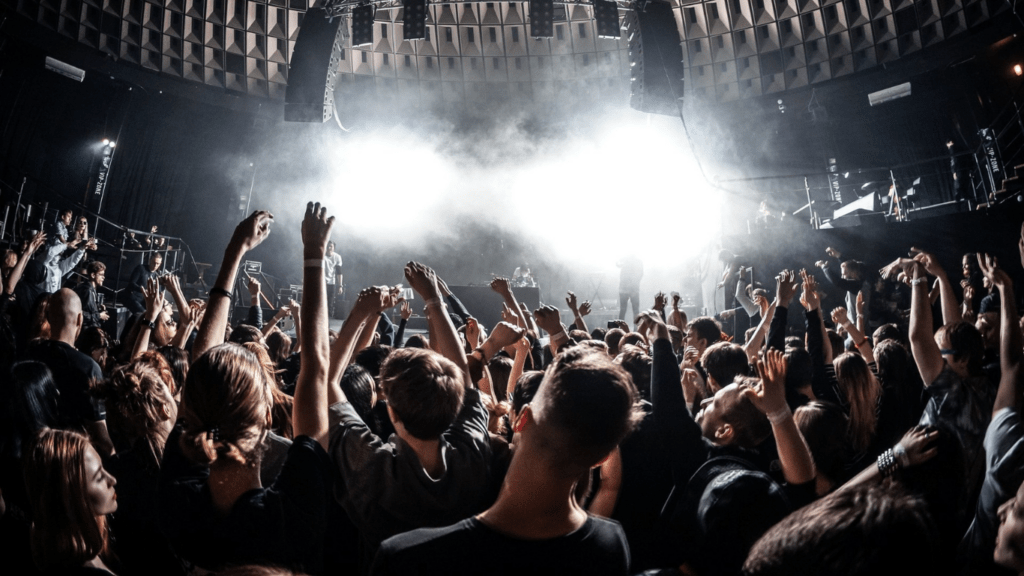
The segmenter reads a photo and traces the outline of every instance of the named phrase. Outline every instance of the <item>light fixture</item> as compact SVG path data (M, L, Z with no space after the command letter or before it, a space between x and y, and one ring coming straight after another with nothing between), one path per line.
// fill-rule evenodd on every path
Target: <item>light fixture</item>
M612 0L593 0L593 8L599 37L606 38L620 38L621 36L617 4Z
M370 4L363 4L352 9L352 46L359 46L372 43L373 39L374 5Z
M109 145L110 142L109 139L104 139L102 142L103 145L105 146Z
M1015 75L1020 76L1024 75L1024 69L1021 64L1015 64L1013 68Z
M116 145L117 144L113 141L110 141L108 145L109 145L110 148L114 148Z
M422 39L426 39L427 0L403 0L403 40Z
M532 38L552 38L554 35L554 0L529 0L530 26L530 33Z

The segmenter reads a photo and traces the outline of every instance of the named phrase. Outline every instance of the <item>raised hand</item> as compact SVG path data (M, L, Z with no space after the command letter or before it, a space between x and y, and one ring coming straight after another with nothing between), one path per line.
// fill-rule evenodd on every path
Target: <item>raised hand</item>
M814 266L820 268L824 269L827 265L827 261L823 260L819 260L815 262Z
M667 303L667 299L665 294L660 291L655 295L654 304L654 308L658 310L663 309Z
M482 331L477 320L470 316L466 321L465 336L467 342L471 348L476 348L482 344Z
M977 257L982 274L991 282L993 286L1000 287L1011 285L1012 282L1007 274L1003 270L999 268L996 258L988 254L978 253Z
M400 314L402 319L407 320L411 317L412 311L410 303L406 300L402 299L400 302Z
M250 251L264 241L270 235L270 225L273 221L274 217L269 211L258 211L253 212L251 215L238 224L234 232L230 243L244 252ZM307 210L308 215L311 206Z
M493 327L487 342L492 345L497 350L515 344L524 339L525 330L522 328L507 322L500 322Z
M939 434L937 430L921 426L915 426L906 432L898 444L902 446L906 454L908 466L915 466L931 459L937 454L938 448L934 443L938 440Z
M806 274L806 270L801 270L800 274L803 280L803 290L800 299L801 304L808 310L815 310L819 308L820 304L820 296L817 291L817 285L813 275Z
M552 335L556 334L563 331L560 319L560 315L558 309L548 305L544 305L533 312L538 327Z
M26 255L32 255L44 244L46 239L46 234L42 231L38 231L33 237L29 243L26 250Z
M672 298L671 302L674 309L677 309L680 303L681 299L681 295L677 293L673 293L675 294L672 294Z
M425 300L430 300L441 297L437 283L437 277L434 271L429 267L416 262L409 262L404 269L406 279L411 287Z
M574 312L578 312L577 297L572 291L568 291L567 294L566 302L570 310ZM492 289L493 287L493 281L492 283Z
M308 202L301 228L301 233L304 249L304 258L309 259L323 259L326 252L326 246L329 240L335 217L326 217L326 208L317 203Z
M943 269L939 264L937 260L933 255L915 247L910 248L910 254L912 258L923 265L925 270L930 274L937 277L942 277L946 274Z
M495 277L489 284L490 288L500 295L505 296L511 294L511 287L509 279L502 277Z
M261 286L260 282L256 279L250 277L247 287L251 297L255 299L259 297L261 290Z
M502 308L501 317L502 321L513 323L518 323L518 315L516 315L514 311L509 308L507 304L503 303Z
M843 307L838 307L832 310L831 317L833 321L836 325L846 325L849 321L847 310Z
M784 354L778 350L770 349L765 353L764 358L757 361L756 366L760 379L759 385L752 389L747 389L742 392L762 413L769 414L778 412L788 407L785 398L785 383L787 368Z
M901 274L911 280L914 276L914 271L919 268L924 272L924 265L920 262L916 260L908 258L898 258L891 263L880 269L879 274L884 279L900 279L897 277Z
M584 301L579 307L578 311L581 317L584 316L589 315L591 311L591 303L588 301Z
M783 307L787 307L796 293L798 284L797 283L795 274L791 271L787 270L782 270L776 277L777 284L776 297L778 305Z
M386 289L388 287L374 286L370 286L360 291L353 306L353 310L357 310L361 313L368 315L377 314L386 309L386 305L390 294Z
M856 312L858 316L863 316L865 312L865 306L864 295L863 291L859 291L856 298Z
M834 258L839 259L841 258L841 254L839 251L832 247L827 247L825 251L827 255Z
M162 311L164 306L164 299L163 290L160 286L157 278L150 278L143 290L146 306L145 319L149 322L154 322Z

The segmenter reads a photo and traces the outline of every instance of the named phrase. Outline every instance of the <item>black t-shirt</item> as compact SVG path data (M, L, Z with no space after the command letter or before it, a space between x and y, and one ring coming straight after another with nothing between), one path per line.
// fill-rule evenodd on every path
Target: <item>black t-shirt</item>
M374 576L393 575L413 576L486 574L490 575L535 576L542 574L575 575L623 575L628 573L630 558L624 533L617 522L590 516L582 527L571 533L557 538L541 540L521 540L502 535L473 517L448 527L418 529L386 539L378 551L371 572Z
M161 526L176 552L186 561L209 570L240 564L270 564L318 575L323 572L323 546L333 469L328 455L318 443L306 436L295 437L282 468L272 486L248 491L239 498L225 517L214 510L208 484L209 468L192 464L184 455L179 446L180 428L176 428L168 438L161 470L160 505Z
M47 365L52 373L54 381L60 393L58 401L58 417L62 427L79 427L89 423L105 420L105 410L102 402L93 398L88 391L93 380L103 380L102 370L93 358L60 341L42 340L30 344L27 351L27 359L39 361Z

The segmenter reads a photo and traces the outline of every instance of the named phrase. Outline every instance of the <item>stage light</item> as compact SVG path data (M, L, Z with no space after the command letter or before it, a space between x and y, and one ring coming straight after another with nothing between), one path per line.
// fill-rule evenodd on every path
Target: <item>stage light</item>
M374 6L370 4L363 4L352 9L352 46L358 46L371 44L373 39Z
M593 0L594 14L596 22L598 36L605 38L620 38L621 36L618 13L618 8L615 0Z
M403 40L422 39L426 39L427 0L403 0Z
M108 145L110 146L108 147L114 148L116 145L116 143L112 141L110 141Z
M1021 64L1015 64L1013 68L1015 75L1020 76L1024 75L1024 69Z
M109 139L104 139L102 142L103 145L105 146L109 145L110 142Z
M552 38L554 35L554 0L530 0L529 4L530 22L530 31L531 37L538 38Z

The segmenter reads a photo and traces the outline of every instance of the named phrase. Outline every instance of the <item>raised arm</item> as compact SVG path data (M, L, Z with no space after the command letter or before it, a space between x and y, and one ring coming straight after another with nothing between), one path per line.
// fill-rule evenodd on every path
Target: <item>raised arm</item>
M164 304L163 290L156 279L152 277L143 291L145 296L146 310L141 322L133 348L131 358L135 359L148 349L151 334L161 314Z
M776 308L776 304L773 302L768 307L762 316L756 330L749 341L745 343L743 347L749 361L752 363L757 359L758 351L762 348L767 332L769 326L773 320Z
M813 459L808 447L794 420L792 412L785 399L786 360L783 353L777 350L770 350L766 352L764 361L758 361L756 366L761 380L756 389L747 389L743 392L759 410L766 415L772 426L784 478L791 484L801 484L812 481L816 475Z
M932 329L933 325L931 307L928 297L927 275L923 265L915 260L899 259L883 269L886 275L901 271L910 281L912 291L909 330L911 351L925 386L929 386L943 370L945 362L938 346L935 341Z
M924 267L926 272L936 277L938 282L944 325L963 320L957 299L953 291L952 286L944 270L933 255L916 248L911 248L910 252L915 260L921 263Z
M327 300L326 287L322 272L327 243L335 217L326 217L326 207L308 202L301 229L303 245L303 292L305 303L301 311L303 318L302 327L304 344L300 359L300 368L296 383L292 412L294 436L307 436L317 441L324 449L328 449L328 374L329 366Z
M372 286L360 291L352 308L345 320L338 336L330 349L330 366L328 374L329 388L329 405L347 400L340 386L342 375L349 364L362 331L367 330L372 319L385 304L385 300L390 295L381 287Z
M282 319L292 314L289 306L281 306L272 318L264 324L261 331L265 338L276 326Z
M679 307L681 296L677 293L672 293L671 308L672 308L667 317L667 323L676 327L682 332L686 332L686 325L688 320L685 313Z
M833 310L831 315L833 322L844 327L850 335L864 359L869 364L874 362L873 349L869 338L863 334L859 328L850 320L847 311L844 307L838 307Z
M437 285L436 275L432 269L422 264L410 261L405 268L405 275L410 285L424 300L430 312L428 316L428 325L432 327L431 337L431 346L445 357L453 362L460 368L464 375L464 384L469 388L473 386L468 372L467 360L454 325L445 308L445 304L441 300L441 295Z
M775 311L773 318L770 323L767 346L770 349L785 350L786 327L788 322L788 308L797 291L797 284L795 274L787 270L783 270L776 277L776 296L774 301Z
M17 263L4 281L3 289L5 294L12 294L23 274L28 262L36 251L45 243L46 237L45 233L41 231L35 234L25 250L19 257Z
M993 415L1002 409L1007 407L1019 410L1022 392L1022 360L1024 353L1022 346L1022 337L1014 294L1012 281L1006 273L998 267L993 257L978 253L980 270L999 291L1001 304L1000 357L1001 377L993 408Z
M590 331L587 326L580 309L581 307L577 305L577 296L571 291L569 291L566 300L568 306L574 317L574 322L578 329L585 331L589 333ZM589 313L589 302L584 302L583 304Z
M168 274L160 278L160 285L169 292L174 302L179 314L179 318L182 323L187 321L186 315L189 313L189 304L182 291L180 286L180 282L177 276L173 274Z
M510 282L507 278L499 278L492 279L490 287L501 296L510 309L520 316L521 326L528 326L527 321L520 307L512 290Z
M225 251L224 257L214 285L211 289L208 305L198 334L193 344L192 357L197 358L210 348L223 342L229 311L231 306L232 290L237 272L245 253L262 243L270 233L270 225L274 217L269 211L255 211L238 225Z
M534 316L539 327L549 334L549 345L552 357L557 356L559 347L568 340L568 336L561 322L559 310L553 307L545 305L535 311Z
M803 282L803 290L800 300L806 311L808 338L808 351L814 355L811 344L812 338L816 339L820 336L821 350L820 354L821 364L831 364L833 360L831 347L828 339L823 317L820 312L820 296L817 290L817 286L814 276L807 274L805 269L800 271Z

